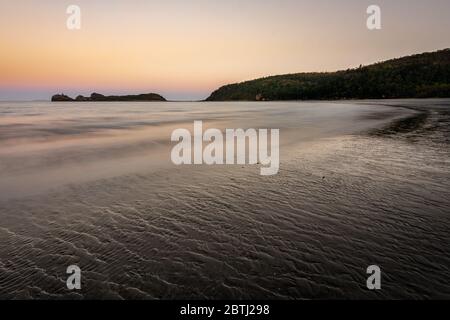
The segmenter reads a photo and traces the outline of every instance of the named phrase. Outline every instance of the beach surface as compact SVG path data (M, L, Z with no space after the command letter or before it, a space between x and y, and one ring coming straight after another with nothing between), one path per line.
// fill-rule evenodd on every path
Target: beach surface
M450 298L450 99L428 99L424 100L402 100L311 102L143 103L118 102L100 103L0 102L0 298L51 299L109 298L114 299L239 299L389 298L398 299ZM194 120L202 120L206 128L267 128L280 129L280 170L276 176L260 176L260 165L199 166L175 166L170 159L172 130L180 128L192 129ZM366 287L366 267L377 264L382 270L382 291L369 291ZM68 291L66 268L74 263L82 269L82 290Z

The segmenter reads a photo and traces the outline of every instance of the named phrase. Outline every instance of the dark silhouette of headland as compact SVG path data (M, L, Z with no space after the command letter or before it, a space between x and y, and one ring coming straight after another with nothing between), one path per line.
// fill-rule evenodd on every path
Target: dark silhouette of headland
M64 94L57 94L51 97L51 101L56 102L103 102L126 101L143 101L147 102L156 101L166 101L166 99L160 95L155 93L150 93L134 95L124 95L120 96L116 95L107 96L97 93L92 93L90 97L86 97L81 95L78 96L74 99Z
M289 100L330 100L353 99L440 98L450 97L450 48L434 52L418 54L351 69L334 72L301 73L272 76L244 82L226 85L218 89L211 94L207 101L266 101Z

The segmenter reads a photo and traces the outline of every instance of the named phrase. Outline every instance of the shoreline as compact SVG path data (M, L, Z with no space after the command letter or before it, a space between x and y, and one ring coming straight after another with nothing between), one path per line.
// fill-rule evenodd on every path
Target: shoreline
M424 98L396 98L374 99L344 99L326 100L328 99L320 100L315 99L307 100L268 100L264 101L240 100L227 100L219 101L197 100L176 100L154 101L138 101L140 100L132 101L134 100L126 101L54 101L43 99L45 100L0 100L0 102L7 103L24 102L51 102L55 103L62 102L68 103L75 102L75 103L84 102L88 103L89 102L95 103L100 102L121 102L119 103L127 102L140 103L157 102L180 103L219 103L228 102L245 103L249 102L254 103L259 103L286 102L344 102L373 101L389 101L412 100L417 100L421 101L432 100L441 100L450 99L450 98L446 97L428 97Z

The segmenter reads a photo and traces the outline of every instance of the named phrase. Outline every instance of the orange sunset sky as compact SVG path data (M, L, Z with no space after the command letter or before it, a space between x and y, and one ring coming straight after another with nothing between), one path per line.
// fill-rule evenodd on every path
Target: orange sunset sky
M450 28L450 0L393 0L389 1L335 0L296 1L292 0L242 0L214 1L186 0L182 1L104 0L53 1L45 0L0 0L0 100L49 99L53 93L62 92L73 95L98 91L106 94L121 93L158 92L170 99L204 99L215 89L224 84L270 75L308 71L334 71L410 54L442 49L450 46L448 35ZM382 10L382 31L369 31L366 27L366 9L371 4L378 4ZM66 9L73 3L81 8L81 30L71 31L66 28Z

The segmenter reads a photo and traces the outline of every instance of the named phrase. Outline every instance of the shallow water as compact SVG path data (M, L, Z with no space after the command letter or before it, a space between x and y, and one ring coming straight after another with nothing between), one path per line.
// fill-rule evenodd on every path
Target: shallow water
M386 100L342 102L193 103L0 103L0 298L229 298L288 299L311 298L450 298L450 191L450 100ZM259 176L259 166L174 166L170 160L170 134L174 128L192 129L193 120L204 120L205 126L220 128L280 128L280 174L267 177ZM366 289L366 267L374 263L382 268L382 290L374 292ZM82 270L82 291L70 292L66 287L66 267L76 263Z

